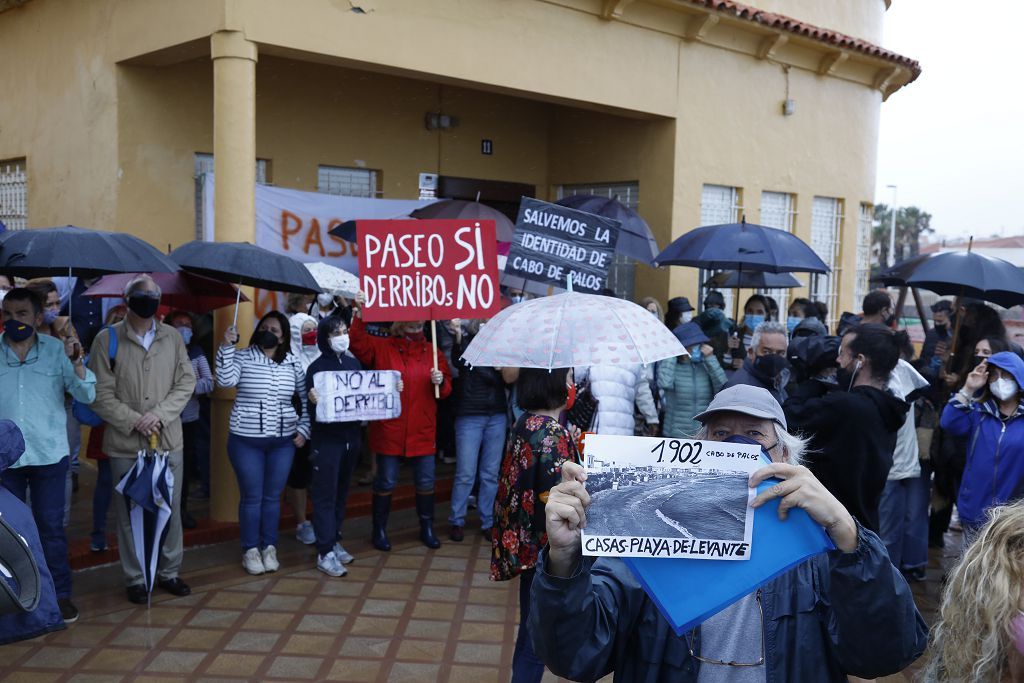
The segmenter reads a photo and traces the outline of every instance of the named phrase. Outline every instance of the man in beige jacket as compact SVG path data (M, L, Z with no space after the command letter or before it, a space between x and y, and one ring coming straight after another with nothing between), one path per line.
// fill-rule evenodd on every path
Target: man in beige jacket
M107 423L102 448L110 458L113 477L118 482L134 465L138 452L148 447L150 435L158 436L158 450L168 451L173 478L172 511L161 553L156 585L177 596L189 595L190 587L178 577L182 556L182 529L179 511L183 476L183 444L180 414L194 391L195 377L182 337L173 327L157 322L155 317L160 301L160 288L149 276L141 275L129 281L124 292L128 312L125 320L100 332L95 338L90 357L90 367L97 377L96 396L92 409ZM129 601L143 605L148 601L143 572L136 557L127 505L122 498L115 502L121 563L125 575ZM116 355L111 359L109 334L117 335Z

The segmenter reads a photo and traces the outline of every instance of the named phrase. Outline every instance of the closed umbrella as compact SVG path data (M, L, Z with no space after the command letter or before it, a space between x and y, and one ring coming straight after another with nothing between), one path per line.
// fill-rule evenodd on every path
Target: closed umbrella
M620 365L649 364L663 359L687 354L686 350L662 322L643 308L629 301L598 295L568 292L558 295L536 299L508 307L482 327L462 356L469 365L501 367L559 368L598 365Z
M446 199L415 210L411 214L412 218L423 219L460 219L469 221L476 220L495 220L497 237L498 242L512 242L515 227L513 222L501 212L477 201Z
M563 197L557 204L620 221L620 226L615 253L646 263L657 257L660 250L648 224L637 212L623 204L617 199L586 194Z
M69 271L78 276L86 278L115 273L160 272L175 272L180 269L177 263L143 240L130 234L103 231L71 226L0 232L0 273L29 278L36 277L69 275Z
M321 262L306 263L305 267L309 270L323 292L350 298L355 297L360 288L358 277L343 269Z
M748 289L791 288L804 286L799 280L789 273L774 273L747 271L742 272L734 271L723 271L708 279L705 283L705 287L731 289L743 288Z
M156 437L151 437L151 448L138 453L136 462L117 485L116 490L124 496L128 511L136 557L143 572L147 592L151 593L156 579L160 552L171 516L174 512L172 508L174 478L169 462L169 453L158 452L155 445Z
M243 301L248 301L247 297L240 295L235 286L216 280L185 271L174 273L153 273L152 277L162 291L161 302L170 307L198 313L203 313L233 304L239 295ZM123 296L124 290L129 281L138 275L137 272L104 276L83 292L84 296L104 298L117 298Z

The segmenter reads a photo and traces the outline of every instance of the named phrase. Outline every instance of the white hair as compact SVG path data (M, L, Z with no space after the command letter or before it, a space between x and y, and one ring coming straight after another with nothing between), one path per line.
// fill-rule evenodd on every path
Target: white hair
M788 338L788 331L786 326L778 322L772 321L767 321L761 323L754 329L751 340L750 348L757 349L760 345L761 337L766 334L780 334Z
M784 459L787 464L796 465L803 465L803 456L807 450L808 440L790 433L776 422L772 421L775 431L777 446L781 447ZM692 438L700 440L709 440L709 435L707 423L705 423L695 432ZM709 415L709 421L714 417Z
M146 274L139 274L132 278L126 285L124 291L124 298L127 299L144 284L149 283L155 290L157 295L161 296L162 292L160 287L150 275Z

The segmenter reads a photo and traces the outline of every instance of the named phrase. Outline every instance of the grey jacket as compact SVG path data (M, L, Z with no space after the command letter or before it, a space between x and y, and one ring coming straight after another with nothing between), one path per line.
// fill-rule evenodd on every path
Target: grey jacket
M908 584L890 562L884 546L874 533L859 526L859 545L852 554L832 551L810 559L763 585L762 592L767 683L846 681L846 673L868 679L900 672L924 652L928 630L916 607ZM688 651L700 652L700 628L679 638L623 562L616 559L583 557L573 577L561 578L546 574L547 549L542 552L532 587L529 627L535 652L555 674L577 681L594 681L614 671L614 682L696 682L701 664Z

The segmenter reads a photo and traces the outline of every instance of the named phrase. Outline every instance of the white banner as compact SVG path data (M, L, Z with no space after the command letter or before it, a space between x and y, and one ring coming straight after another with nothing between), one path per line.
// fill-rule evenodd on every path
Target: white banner
M317 394L316 415L317 421L327 423L394 419L401 415L401 404L398 384L401 374L396 371L329 371L317 372L314 376L314 388Z
M255 189L256 219L256 244L273 252L288 255L302 262L324 262L358 275L357 246L328 233L331 229L349 220L406 218L412 211L435 202L437 199L421 200L383 199L352 197L282 188L258 184ZM214 174L206 174L204 178L203 199L203 233L205 241L214 241ZM257 290L254 302L257 318L272 309L283 309L284 298L276 293Z

